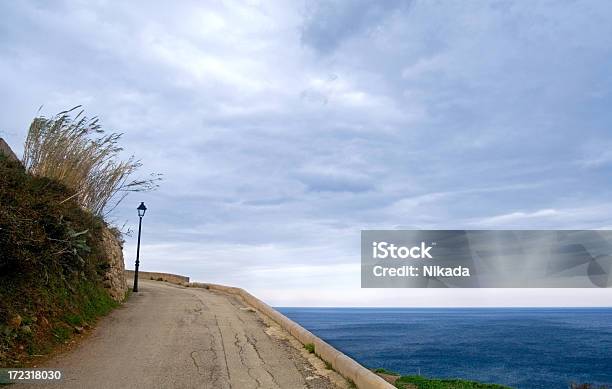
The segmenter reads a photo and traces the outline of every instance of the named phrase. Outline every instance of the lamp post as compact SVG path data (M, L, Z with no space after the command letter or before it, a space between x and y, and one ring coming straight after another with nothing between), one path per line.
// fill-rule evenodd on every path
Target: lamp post
M142 219L147 209L143 201L137 208L139 219L138 239L137 246L137 254L135 264L135 270L134 279L133 292L138 292L138 279L139 261L140 241L141 237L141 233Z

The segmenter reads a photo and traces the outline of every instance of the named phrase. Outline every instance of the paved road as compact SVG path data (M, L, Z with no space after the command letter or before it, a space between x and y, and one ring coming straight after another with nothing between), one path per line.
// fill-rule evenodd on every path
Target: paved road
M268 334L266 325L258 315L247 308L235 297L198 288L185 288L154 281L142 281L140 287L140 292L132 295L129 301L99 322L93 333L74 350L50 361L42 367L63 369L65 379L61 383L29 386L33 388L49 387L60 388L212 388L216 389L281 388L333 388L328 379L317 374L301 352L284 340ZM25 385L16 385L12 388L29 387Z

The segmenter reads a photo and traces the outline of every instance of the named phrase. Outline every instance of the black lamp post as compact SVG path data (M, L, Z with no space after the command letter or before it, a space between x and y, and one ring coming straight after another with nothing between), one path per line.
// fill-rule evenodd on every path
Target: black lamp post
M140 243L141 233L142 219L147 209L143 201L137 208L139 219L138 239L137 246L137 255L135 263L135 270L134 279L133 292L138 292L138 281L139 259Z

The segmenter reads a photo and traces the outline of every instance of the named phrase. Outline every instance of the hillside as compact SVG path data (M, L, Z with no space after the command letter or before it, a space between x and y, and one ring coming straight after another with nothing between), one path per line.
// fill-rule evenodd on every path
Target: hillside
M59 182L51 179L29 175L19 162L0 152L0 366L6 367L26 365L33 356L44 354L52 350L53 346L66 341L76 332L81 332L100 316L108 312L124 298L126 290L119 233L111 231L102 219L81 208L74 200L74 194Z

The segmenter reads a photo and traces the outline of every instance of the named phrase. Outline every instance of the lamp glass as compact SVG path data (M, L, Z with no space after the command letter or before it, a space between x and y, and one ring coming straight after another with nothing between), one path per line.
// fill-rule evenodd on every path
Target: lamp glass
M147 209L143 202L141 202L141 203L137 208L139 217L143 217L144 216Z

